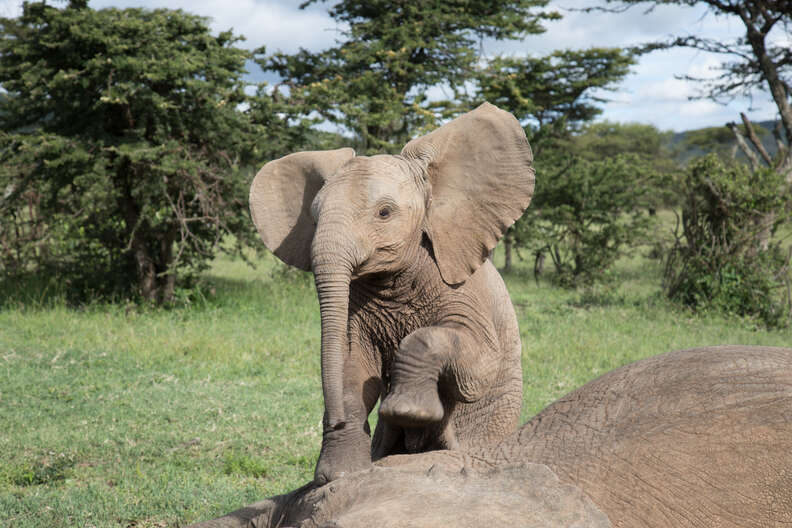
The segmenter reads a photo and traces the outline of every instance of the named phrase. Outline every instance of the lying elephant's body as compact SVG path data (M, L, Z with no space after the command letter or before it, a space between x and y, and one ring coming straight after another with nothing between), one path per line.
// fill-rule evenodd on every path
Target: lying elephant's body
M724 527L779 526L792 524L792 349L730 346L679 351L640 361L611 372L573 392L548 407L509 438L496 445L468 452L441 451L385 458L374 470L363 471L319 488L312 483L289 494L271 499L198 526L370 526L374 518L378 526L435 526L443 520L456 526L494 526L505 520L516 526L607 526L606 514L615 527L719 526Z

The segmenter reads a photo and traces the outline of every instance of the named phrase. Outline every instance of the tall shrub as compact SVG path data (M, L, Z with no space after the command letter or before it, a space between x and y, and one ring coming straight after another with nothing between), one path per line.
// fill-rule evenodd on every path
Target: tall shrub
M682 200L682 214L676 242L666 259L664 288L669 297L693 308L711 308L739 315L756 317L768 326L786 324L791 314L789 252L777 241L767 245L764 233L773 233L790 218L790 200L783 175L770 169L753 171L741 164L726 165L716 155L710 155L692 163L679 184Z

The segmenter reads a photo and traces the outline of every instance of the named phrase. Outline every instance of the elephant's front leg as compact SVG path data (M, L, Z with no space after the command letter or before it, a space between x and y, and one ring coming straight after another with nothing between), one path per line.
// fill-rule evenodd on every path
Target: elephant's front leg
M367 373L357 355L353 353L345 364L344 383L344 404L345 420L341 426L336 428L328 427L326 413L323 422L323 437L321 449L315 472L315 479L319 484L338 479L349 473L368 468L371 464L371 440L368 416L380 395L382 384L380 379Z
M420 427L442 420L445 412L441 396L448 404L452 401L473 402L482 397L491 386L497 376L498 366L496 348L492 340L478 337L468 328L457 325L425 327L417 330L402 340L391 370L390 390L379 408L380 416L394 424L406 427Z

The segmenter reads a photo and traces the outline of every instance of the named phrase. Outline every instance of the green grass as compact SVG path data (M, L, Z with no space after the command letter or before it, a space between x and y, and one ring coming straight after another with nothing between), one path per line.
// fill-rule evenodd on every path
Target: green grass
M320 442L322 403L319 372L319 314L311 278L307 274L288 272L269 255L253 270L243 263L218 259L207 276L207 296L189 306L168 310L152 310L128 305L95 305L73 310L56 301L6 305L0 313L0 526L27 527L74 526L163 526L184 524L216 516L258 499L297 487L311 477ZM639 256L619 261L612 286L588 292L563 291L543 280L537 285L521 264L505 278L519 317L524 351L525 419L568 391L620 365L672 349L718 343L790 345L792 330L766 331L749 323L712 314L696 315L669 305L659 294L659 264Z

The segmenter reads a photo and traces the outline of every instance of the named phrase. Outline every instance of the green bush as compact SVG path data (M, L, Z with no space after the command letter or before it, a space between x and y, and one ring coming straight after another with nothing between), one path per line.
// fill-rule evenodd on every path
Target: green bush
M742 164L726 165L713 154L695 161L678 183L682 197L682 215L676 242L666 257L664 283L665 292L672 299L696 309L713 309L742 316L755 317L770 327L788 324L792 307L789 266L790 254L783 251L780 243L772 240L779 226L788 221L791 201L783 176L770 170L752 172Z
M581 157L558 156L554 162L546 156L543 165L537 165L537 185L534 201L521 220L516 225L512 234L518 247L531 247L534 251L547 253L554 266L557 280L563 286L588 285L606 278L608 270L627 249L643 242L650 222L647 207L650 187L646 182L651 179L652 169L638 156L627 153L598 160L588 160Z

